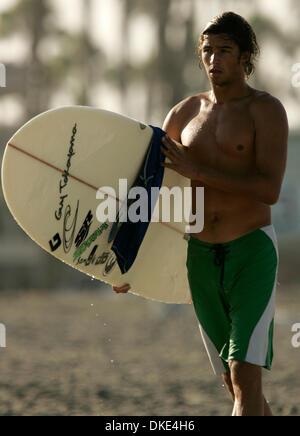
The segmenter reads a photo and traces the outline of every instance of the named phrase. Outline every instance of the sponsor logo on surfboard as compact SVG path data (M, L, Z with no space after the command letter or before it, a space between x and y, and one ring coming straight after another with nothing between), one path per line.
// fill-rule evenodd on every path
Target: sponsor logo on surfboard
M61 245L62 242L60 237L59 233L56 233L52 239L52 240L49 241L49 243L51 251L52 252L56 251Z
M59 206L57 210L55 212L55 217L58 221L61 219L65 200L68 196L68 194L63 195L63 191L64 191L68 184L69 178L69 173L71 166L71 162L72 158L75 154L74 149L75 139L77 131L77 124L76 122L72 130L72 136L70 142L69 151L68 151L66 167L63 173L62 172L62 177L59 183L59 191L60 195Z
M106 222L102 224L101 225L101 226L95 230L91 236L74 252L73 257L73 261L74 263L77 259L77 264L81 262L79 262L80 257L85 251L86 249L90 247L93 242L102 234L102 232L108 228L108 224Z
M78 234L75 239L75 244L76 248L78 248L86 238L88 235L91 224L93 219L93 215L91 211L92 210L90 210L87 215L81 228L80 229Z

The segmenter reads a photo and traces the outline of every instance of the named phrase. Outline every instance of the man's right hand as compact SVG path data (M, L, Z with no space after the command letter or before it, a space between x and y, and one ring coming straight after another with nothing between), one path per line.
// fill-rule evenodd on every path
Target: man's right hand
M117 293L127 293L131 288L132 287L128 284L127 284L120 287L112 286L113 290Z

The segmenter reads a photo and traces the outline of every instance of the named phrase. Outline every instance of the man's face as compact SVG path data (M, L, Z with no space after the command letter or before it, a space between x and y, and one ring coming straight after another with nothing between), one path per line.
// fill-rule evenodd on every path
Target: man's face
M227 36L224 34L212 35L205 35L202 47L202 61L205 67L208 77L213 84L223 86L233 82L244 75L244 63L247 57L247 53L241 55L238 45Z

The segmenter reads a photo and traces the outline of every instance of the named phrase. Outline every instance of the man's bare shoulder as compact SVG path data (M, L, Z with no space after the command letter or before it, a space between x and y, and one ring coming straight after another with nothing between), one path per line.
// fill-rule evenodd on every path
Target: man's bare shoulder
M278 119L278 116L283 121L287 120L287 117L285 109L283 105L278 98L265 91L255 90L253 88L253 94L250 102L249 107L250 112L254 119L258 117L265 116L263 117L271 119L273 118Z
M210 91L205 91L203 92L198 93L200 94L189 95L191 96L187 97L172 108L172 110L176 113L178 113L191 109L199 108L199 106L203 100L209 100L209 97Z
M197 114L200 110L202 100L206 98L206 91L195 95L189 96L184 99L175 105L169 112L165 120L163 125L163 129L167 131L167 133L175 139L180 140L181 132L185 125L187 121Z
M194 96L189 96L182 100L173 107L170 112L174 115L181 115L188 110L190 110L192 109L199 104L199 95L192 95Z

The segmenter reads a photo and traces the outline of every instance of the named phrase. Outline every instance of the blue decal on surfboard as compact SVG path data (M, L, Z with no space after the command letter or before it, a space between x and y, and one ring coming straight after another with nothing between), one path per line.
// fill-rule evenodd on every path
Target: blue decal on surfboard
M161 138L167 134L158 127L149 126L153 129L153 133L149 147L140 172L133 186L146 188L148 195L148 221L144 222L140 221L136 222L132 222L127 217L127 222L122 223L116 235L111 249L115 253L120 269L123 275L130 269L135 260L149 225L157 199L153 202L153 196L151 196L151 188L156 187L161 188L164 172L164 167L160 164L165 161L165 156L161 151ZM112 241L114 234L113 229L115 233L119 224L117 220L114 224L109 236Z

